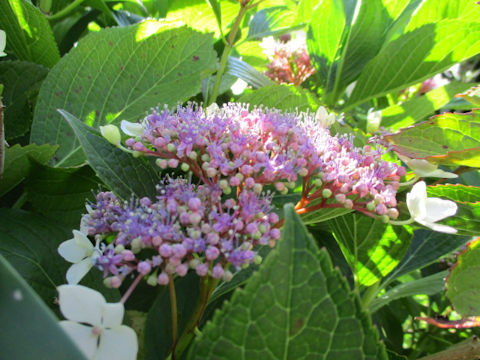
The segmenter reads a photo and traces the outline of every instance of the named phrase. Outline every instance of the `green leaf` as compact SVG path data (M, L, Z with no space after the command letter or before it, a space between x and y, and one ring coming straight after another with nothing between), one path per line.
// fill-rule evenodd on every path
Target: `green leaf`
M60 57L58 49L54 39L52 31L47 20L39 10L28 1L24 0L4 0L0 2L0 28L6 32L7 36L7 53L10 48L19 60L24 60L43 65L47 67L52 67L59 61Z
M423 158L436 163L452 166L459 165L474 167L480 167L480 110L474 110L469 113L447 113L436 116L427 121L401 130L394 134L388 135L384 137L392 146L395 151L403 155L413 158Z
M458 184L454 185L445 185L427 186L427 192L429 197L439 197L457 202L458 209L456 214L445 219L441 222L457 229L459 234L464 235L477 236L480 232L480 189L479 187Z
M48 72L48 69L40 65L34 63L22 61L2 61L0 64L0 82L5 86L5 90L2 95L4 104L6 108L4 113L5 139L8 140L17 138L25 134L29 131L33 117L32 111L33 105L32 97L37 91Z
M171 349L172 335L171 310L169 292L167 286L163 286L160 291L156 299L148 313L145 325L145 342L146 360L151 360L166 359ZM177 300L177 304L179 335L183 331L192 314L199 294L200 284L200 279L195 272L191 271L186 276L175 279L175 288Z
M345 105L345 109L349 109L372 98L377 97L394 91L403 89L410 85L420 82L480 52L480 22L467 22L460 20L445 20L434 24L427 24L400 36L382 48L376 57L371 60L364 68L349 99Z
M74 360L85 360L85 358L66 333L62 330L53 314L10 264L0 254L0 306L2 310L2 319L0 327L0 344L2 351L2 357L6 359L25 360L61 360L65 359Z
M137 198L146 197L155 198L157 193L155 188L160 179L159 174L147 160L143 157L135 158L131 154L113 146L109 143L96 131L86 125L72 115L65 111L59 110L73 130L86 154L89 164L96 172L98 176L105 184L111 188L113 192L124 199L129 200L133 194Z
M215 66L216 56L212 46L211 35L201 34L178 24L161 21L148 20L137 25L119 28L103 29L96 33L92 33L79 41L78 46L73 49L52 69L41 87L35 111L31 137L31 141L40 144L47 143L60 144L57 164L65 167L82 164L84 156L74 135L69 127L58 113L56 109L65 109L87 124L95 127L109 123L119 123L122 119L133 121L145 116L145 112L154 106L166 104L172 106L191 97L201 90L201 73Z
M382 295L372 301L369 307L370 313L376 312L377 310L393 301L404 297L408 297L420 294L429 295L433 295L438 293L443 290L445 283L444 279L448 273L446 270L426 277L400 284L389 290Z
M458 255L457 262L451 270L447 280L447 296L451 302L456 311L464 317L480 315L479 295L480 291L480 286L478 283L478 278L480 259L480 238L478 238L469 243L465 251Z
M464 245L469 241L470 237L447 234L422 229L414 232L414 236L411 244L406 254L400 263L389 275L385 282L385 284L400 276L415 270L420 269L432 263L449 254L460 247Z
M203 32L214 32L214 35L217 39L220 35L217 18L218 15L213 7L204 0L174 0L169 7L167 15L167 19L173 19L182 21L193 29ZM238 1L228 0L219 1L221 18L222 29L223 33L226 33L230 24L236 17L240 9L240 5Z
M393 226L371 218L361 214L353 213L344 216L335 218L329 221L330 226L336 239L339 244L342 251L354 274L356 282L361 285L366 286L370 286L378 282L394 269L402 259L408 249L410 243L411 235L403 226Z
M386 353L370 320L362 308L356 295L349 288L346 282L333 267L326 252L318 250L312 237L308 233L292 206L285 206L286 222L279 245L271 252L258 272L253 275L243 290L236 290L229 302L224 304L222 310L215 313L212 321L207 323L191 348L189 354L190 359L312 359L386 359Z
M414 124L424 119L428 116L433 115L437 111L449 103L454 97L457 94L464 91L472 86L472 83L453 82L435 89L421 96L418 96L403 103L404 104L393 105L382 110L382 115L381 126L387 127L389 130L394 131Z
M256 88L267 86L275 84L272 80L262 73L258 71L252 66L246 62L234 57L229 56L227 66L227 74L237 77L243 80L249 84Z
M286 6L274 6L276 7L265 8L255 13L255 15L251 18L249 23L247 40L258 40L267 36L278 36L298 29L303 28L304 24L295 24L295 20L296 14Z
M306 225L313 225L329 220L346 215L352 212L352 209L342 208L325 208L306 213L301 215L302 222ZM311 207L316 203L313 201Z
M41 164L46 164L51 159L58 147L46 144L40 146L33 144L23 147L17 144L11 147L5 148L5 159L3 176L0 182L0 197L18 185L25 179L30 176L32 168L32 164L36 163Z
M53 307L52 299L56 296L56 286L66 283L66 271L71 265L56 252L60 243L73 237L71 229L58 222L33 213L21 210L1 208L0 213L0 252L21 275L44 301L49 305ZM82 284L94 289L100 290L107 300L117 302L120 298L118 290L105 288L103 284L102 273L96 269L92 269L82 280Z
M476 3L469 0L457 0L453 1L449 0L425 0L417 8L415 12L411 18L405 31L410 31L429 23L433 23L447 19L461 19L465 21L477 21L480 16L480 8Z
M308 44L311 58L316 68L319 77L326 90L324 97L325 103L333 105L342 94L347 85L353 81L359 76L367 62L371 60L379 51L385 39L389 26L393 21L381 0L365 1L360 2L356 1L344 2L332 0L327 0L316 6L312 18L308 34ZM353 17L354 11L358 11L357 15Z
M97 191L99 187L99 181L92 169L88 166L72 168L54 168L47 166L39 167L35 168L35 176L30 177L26 182L25 188L29 205L31 210L44 216L49 219L62 224L72 229L79 227L81 215L86 212L85 205L88 200L94 201L93 191Z
M273 108L293 112L298 108L299 111L314 111L320 106L315 96L306 90L292 85L277 85L266 86L242 95L238 100L238 102L248 103L252 105L262 105L268 108Z

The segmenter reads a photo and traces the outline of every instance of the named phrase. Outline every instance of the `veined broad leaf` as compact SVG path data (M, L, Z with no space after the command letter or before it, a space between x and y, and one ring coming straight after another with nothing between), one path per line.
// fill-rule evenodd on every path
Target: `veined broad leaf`
M427 192L429 197L438 197L450 200L455 201L458 207L457 213L443 220L444 224L454 227L458 230L458 234L476 236L480 233L480 189L479 187L457 184L455 185L445 185L427 186Z
M458 97L463 98L471 103L476 106L480 106L480 86L477 85L469 89L465 92L461 94L456 95L456 97Z
M454 19L424 25L400 36L383 47L377 55L363 68L362 72L350 97L345 105L345 109L349 109L372 98L405 88L410 85L420 82L438 73L447 69L457 63L472 57L480 52L480 22L466 22L462 20Z
M60 59L59 53L49 22L45 17L30 1L24 0L2 0L0 3L0 28L6 32L7 36L7 53L10 48L19 60L23 60L32 62L43 65L49 68L53 67Z
M296 30L303 28L304 24L295 24L295 20L296 14L286 6L277 6L273 7L265 8L255 13L255 14L251 19L249 23L247 40L258 40L263 37L270 36L277 36Z
M456 311L464 317L480 315L480 305L478 300L480 291L480 285L478 282L478 275L480 268L480 238L478 238L468 244L466 250L457 256L457 262L450 271L447 281L447 296L451 302Z
M68 125L56 109L63 109L71 113L88 125L96 127L109 123L118 123L122 120L135 121L144 116L151 107L166 104L172 106L200 92L202 72L214 68L216 61L211 35L199 33L178 24L164 21L149 20L136 25L119 28L103 29L96 33L92 33L79 41L78 46L65 55L50 72L40 90L35 110L30 142L60 144L56 165L65 167L79 165L85 160L78 141Z
M153 199L156 195L156 186L159 181L159 172L143 157L135 158L129 153L115 147L106 141L99 133L77 119L72 115L65 111L61 110L60 112L73 130L86 154L90 166L94 169L101 180L112 189L112 191L125 200L129 200L133 194L138 198L147 196Z
M257 70L252 66L245 62L237 58L231 56L228 58L227 73L228 74L239 78L256 88L258 88L275 84L274 82L262 73Z
M474 110L469 113L447 113L436 116L425 122L400 130L396 133L384 137L392 146L395 151L403 155L413 158L422 158L435 163L452 166L457 166L461 165L473 167L480 167L480 110Z
M386 353L370 320L362 309L356 294L352 292L339 273L333 268L326 252L318 250L312 237L308 233L292 206L285 206L286 220L281 239L277 247L271 252L258 272L253 275L243 290L237 290L229 302L224 305L221 311L215 313L212 322L207 323L191 348L189 354L189 359L279 359L283 358L296 359L333 359L340 360L363 359L387 359Z
M342 251L354 274L355 280L358 284L365 286L370 286L378 282L394 269L400 262L407 251L410 244L411 234L402 226L393 226L371 218L361 214L354 213L335 218L329 221L330 227Z

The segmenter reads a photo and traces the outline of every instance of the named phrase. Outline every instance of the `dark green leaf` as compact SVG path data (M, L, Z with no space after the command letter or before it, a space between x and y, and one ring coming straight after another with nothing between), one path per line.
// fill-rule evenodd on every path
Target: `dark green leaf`
M184 101L199 92L201 87L201 72L215 67L216 58L211 36L199 33L175 23L150 20L137 25L120 28L103 29L82 39L75 48L62 59L49 74L41 87L34 115L31 138L31 142L60 144L57 164L65 167L81 164L85 159L78 142L70 128L58 113L56 109L65 109L87 124L95 127L109 123L118 123L123 119L134 121L144 116L151 107L164 104L176 105L178 101Z
M0 197L19 184L29 176L31 172L33 163L46 164L51 159L58 147L46 144L39 146L35 144L33 144L23 147L16 145L5 149L5 159L3 176L0 182Z
M152 360L165 359L171 350L172 336L170 302L168 288L164 286L161 290L150 310L147 316L145 331L145 342L146 360ZM196 301L199 295L200 279L196 273L192 271L185 277L176 279L175 284L177 303L179 334L181 334L187 322L192 314Z
M60 57L58 49L54 39L52 31L47 20L39 10L28 1L24 0L2 0L0 3L0 28L6 32L7 36L7 54L10 48L18 59L32 62L43 65L47 67L52 67L59 61Z
M190 349L189 358L194 359L307 359L334 359L338 360L365 359L386 359L386 354L382 344L378 343L378 336L368 317L363 311L355 294L351 292L348 286L337 271L333 269L327 254L319 250L291 205L285 207L286 221L282 236L276 249L272 251L258 272L252 276L244 289L235 291L230 302L225 304L220 312L216 312L211 323L206 324L201 334Z
M353 213L341 217L337 217L329 221L330 226L336 239L339 244L342 251L354 274L355 279L358 284L365 286L370 286L378 282L388 274L399 264L406 252L409 246L411 237L411 233L401 226L394 226L384 223L380 220L376 220L361 214Z
M32 101L33 96L39 88L41 83L48 73L48 69L40 65L34 63L22 61L2 61L0 64L0 82L5 86L5 90L2 95L4 104L6 108L4 114L5 136L6 141L17 138L25 134L30 130L31 122L33 118L32 110L33 106Z
M389 275L385 282L385 284L400 276L415 270L420 269L449 254L460 247L466 244L471 237L459 236L431 231L429 230L418 230L414 232L414 236L411 245L403 259L400 263Z
M473 316L478 316L480 313L479 297L480 291L480 285L478 282L478 271L480 260L480 237L468 244L467 249L458 256L457 262L451 270L447 280L447 296L452 303L456 311L464 317Z
M53 314L10 264L0 254L0 306L2 310L2 320L0 326L0 344L3 359L28 360L34 359L39 360L85 360L85 358L58 324L58 321ZM53 301L53 297L49 300Z
M153 199L156 195L156 186L159 181L159 173L144 157L134 158L131 154L113 146L109 143L96 131L86 125L72 115L65 111L59 110L73 130L86 154L89 164L96 172L99 178L119 196L127 200L131 198L132 194L139 198L146 196Z
M444 279L448 275L447 271L443 271L426 277L400 284L389 290L382 295L372 301L369 308L372 313L394 300L401 298L420 294L429 295L433 295L443 290L445 283Z
M25 186L28 201L33 211L44 216L49 219L62 224L73 229L79 227L81 215L86 212L85 206L87 199L94 201L93 192L98 190L99 186L99 181L95 174L89 166L78 167L74 168L54 168L47 166L39 167L35 168L35 176L28 179Z

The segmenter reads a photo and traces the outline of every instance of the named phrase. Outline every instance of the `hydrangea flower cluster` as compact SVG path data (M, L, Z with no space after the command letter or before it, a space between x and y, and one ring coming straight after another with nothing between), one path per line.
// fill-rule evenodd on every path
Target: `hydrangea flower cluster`
M281 84L289 84L300 85L315 72L315 68L311 64L305 41L305 35L301 33L296 33L296 36L293 40L290 36L276 40L272 37L265 38L261 45L270 62L267 66L268 70L265 74L274 81Z
M185 170L190 170L205 184L218 186L226 194L230 194L233 186L239 192L245 189L260 193L265 185L271 185L278 191L283 193L303 182L302 198L297 208L299 213L330 207L345 207L363 212L370 216L385 215L394 220L398 215L395 196L400 177L405 174L405 168L381 159L382 150L368 146L357 148L353 145L353 138L348 136L332 136L328 128L331 117L322 107L316 114L306 113L282 113L278 110L250 109L244 104L227 104L221 109L205 111L198 106L192 104L185 107L178 107L176 113L165 109L149 114L142 125L138 124L136 136L128 139L125 144L136 152L158 157L157 164L162 168L181 166ZM133 136L133 124L124 122L121 128ZM308 207L313 201L321 198L320 204L316 201L314 207Z
M148 276L148 282L152 285L159 284L166 285L172 275L185 276L189 269L194 269L199 276L210 276L227 280L231 278L230 265L239 268L261 260L254 250L254 246L273 244L280 236L280 230L273 227L278 221L278 216L271 212L270 199L248 190L241 191L236 198L221 199L222 190L218 186L194 185L181 177L174 180L168 179L158 187L158 195L156 201L145 198L134 201L126 202L119 199L111 192L102 192L97 195L96 202L82 220L84 231L102 245L98 248L96 256L92 257L93 265L103 271L109 286L118 287L126 276L133 272Z

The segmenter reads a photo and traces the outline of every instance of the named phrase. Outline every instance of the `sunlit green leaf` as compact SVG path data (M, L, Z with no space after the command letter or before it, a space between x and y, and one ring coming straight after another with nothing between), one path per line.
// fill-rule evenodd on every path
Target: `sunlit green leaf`
M478 295L480 292L480 285L478 281L478 275L480 268L480 237L468 244L467 249L458 256L457 262L451 270L447 280L447 296L452 303L456 311L464 317L471 316L478 316L480 313L480 305L478 299Z
M480 52L480 22L467 22L460 20L445 20L440 22L424 25L400 36L382 48L378 55L369 62L363 70L350 97L345 106L351 108L374 97L380 96L390 92L403 89L410 85L420 82L452 66L456 63L472 57Z
M443 86L432 90L422 96L418 96L402 104L396 104L382 110L382 115L381 126L387 127L391 130L395 130L412 125L424 119L428 116L433 115L435 111L440 109L451 101L455 95L471 87L472 83L453 82Z
M442 222L457 229L459 234L474 236L480 234L480 187L468 186L458 184L456 185L445 185L427 186L427 192L429 197L438 197L454 201L457 203L458 209L456 214L445 219Z
M334 218L328 222L340 247L355 276L355 280L361 285L366 286L370 286L378 282L395 268L403 258L410 244L411 234L403 227L389 225L361 214L353 213L345 216Z
M474 110L469 113L447 113L436 116L427 121L401 130L395 133L384 137L392 146L395 151L403 155L413 158L424 158L432 162L451 166L462 165L473 167L480 167L480 110Z
M259 11L252 17L249 23L247 40L258 39L268 36L276 36L300 29L303 25L296 25L294 21L296 14L287 7L285 6L275 6L277 7L266 8Z

